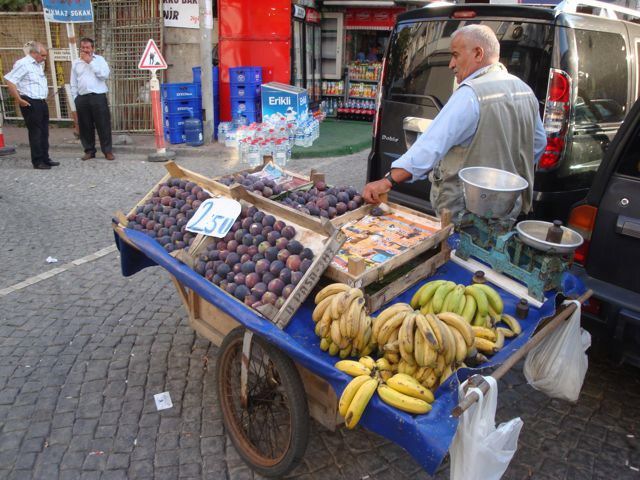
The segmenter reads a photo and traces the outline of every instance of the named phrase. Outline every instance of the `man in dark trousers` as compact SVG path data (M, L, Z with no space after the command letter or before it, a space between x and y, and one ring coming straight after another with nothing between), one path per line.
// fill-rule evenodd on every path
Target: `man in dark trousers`
M97 130L101 149L107 160L115 160L112 149L111 119L107 96L108 89L106 83L110 74L110 70L104 58L94 53L94 41L89 38L82 38L80 42L80 58L73 62L71 73L71 91L75 102L78 118L80 138L85 153L81 160L88 160L94 158L96 153L95 140L95 131Z
M59 162L52 161L49 156L49 112L46 100L48 95L48 87L46 75L44 69L44 63L47 57L47 49L40 42L30 41L25 46L25 57L17 61L11 71L4 76L10 94L15 100L20 109L28 130L32 164L34 169L49 169L53 166L58 166Z

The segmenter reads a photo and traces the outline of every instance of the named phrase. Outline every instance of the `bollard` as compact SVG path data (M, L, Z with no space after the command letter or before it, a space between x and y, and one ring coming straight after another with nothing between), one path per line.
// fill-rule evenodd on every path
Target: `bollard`
M151 74L150 88L152 107L152 114L154 129L156 148L156 153L148 155L148 161L155 162L162 162L176 159L176 153L166 149L165 144L163 128L163 116L160 98L160 85L155 70L151 70Z
M2 128L3 124L3 116L1 112L0 114L0 156L4 156L14 154L16 153L16 149L14 147L8 146L5 145L4 137Z

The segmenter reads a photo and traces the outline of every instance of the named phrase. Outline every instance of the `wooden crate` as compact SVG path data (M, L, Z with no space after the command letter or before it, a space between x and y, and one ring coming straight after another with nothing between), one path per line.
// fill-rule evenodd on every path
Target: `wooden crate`
M280 309L268 304L258 308L259 312L279 327L284 328L321 278L323 273L346 238L342 232L326 220L323 224L310 220L305 216L301 218L288 212L285 207L280 208L264 197L248 196L248 192L239 185L231 188L232 195L236 200L252 205L282 221L292 226L297 230L295 239L314 252L314 258L311 265ZM193 268L197 258L207 247L211 243L220 240L216 238L199 235L195 240L188 252L181 253L176 257Z
M188 313L190 326L200 335L219 347L227 334L232 330L241 325L236 320L214 306L189 289L185 287L172 275L173 282ZM307 400L310 416L321 424L332 431L341 423L341 419L337 411L338 399L331 385L325 380L300 365L296 364L307 395Z

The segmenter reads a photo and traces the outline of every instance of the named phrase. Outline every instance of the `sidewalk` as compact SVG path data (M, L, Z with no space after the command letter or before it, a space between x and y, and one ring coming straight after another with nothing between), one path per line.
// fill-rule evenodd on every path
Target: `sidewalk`
M307 148L297 147L293 149L292 157L297 159L304 158L319 158L348 155L369 148L371 141L371 123L348 121L327 120L321 123L320 136L313 146ZM154 134L125 134L113 133L113 151L117 155L126 153L148 155L156 152ZM56 125L51 125L49 131L49 143L52 150L75 152L81 157L83 151L79 140L75 138L71 127L60 127ZM166 141L166 149L176 152L178 157L210 157L228 153L232 150L217 142L197 147L191 147L185 144L170 144ZM28 134L26 127L4 124L3 129L6 146L14 146L18 149L29 149Z

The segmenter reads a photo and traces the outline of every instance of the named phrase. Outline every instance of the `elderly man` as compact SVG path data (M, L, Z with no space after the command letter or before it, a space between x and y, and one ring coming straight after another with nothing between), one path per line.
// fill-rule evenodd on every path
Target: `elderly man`
M34 169L49 169L53 166L58 166L59 162L52 161L49 156L49 112L46 100L48 95L48 86L44 66L47 55L47 49L40 42L30 41L25 46L25 57L15 62L13 69L4 76L9 92L19 107L28 130L32 164Z
M469 25L459 29L452 35L450 68L454 73L459 86L428 128L404 155L392 163L390 170L383 179L366 184L363 195L368 203L379 203L379 195L387 192L398 183L423 179L428 174L432 185L430 199L436 214L446 208L454 214L465 208L461 181L457 176L460 169L471 166L483 166L496 168L519 174L530 183L509 216L516 218L521 209L526 213L531 207L535 165L546 147L546 137L538 111L538 101L529 86L508 72L499 61L500 45L493 31L485 25Z

